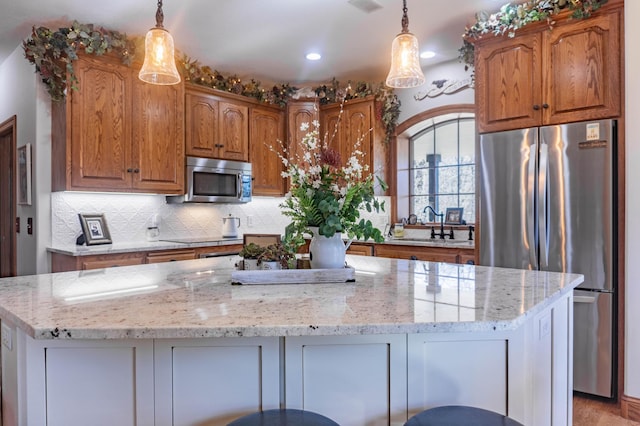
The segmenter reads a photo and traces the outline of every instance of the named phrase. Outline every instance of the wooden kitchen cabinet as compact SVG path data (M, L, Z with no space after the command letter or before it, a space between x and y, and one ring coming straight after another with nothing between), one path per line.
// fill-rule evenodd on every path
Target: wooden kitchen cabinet
M146 254L146 262L144 263L150 264L184 260L191 260L196 258L196 252L192 248L187 250L166 250L154 252L150 252Z
M171 194L182 194L184 187L184 133L183 129L184 99L182 84L167 86L153 86L139 80L135 69L122 64L118 58L107 54L98 58L83 54L74 64L77 79L76 90L69 89L65 102L52 102L52 190L120 191Z
M287 138L288 159L296 161L302 157L300 146L303 139L308 132L301 130L302 123L308 123L311 129L313 120L319 120L319 109L317 103L313 101L290 100L287 104L287 127L288 131Z
M231 96L224 96L212 89L191 84L186 90L185 100L186 154L189 156L224 159L245 162L249 161L249 103Z
M346 251L346 254L360 255L365 256L374 256L373 249L373 245L364 243L352 243Z
M569 19L569 13L562 14L551 31L545 23L532 24L518 31L515 37L489 37L475 42L475 91L477 110L476 122L480 133L616 117L621 114L621 54L622 2L615 1L606 5L590 18L581 20Z
M61 272L77 270L90 270L114 267L123 266L140 265L145 263L145 252L137 252L113 254L108 254L81 256L71 256L53 252L51 254L52 272Z
M251 142L249 160L252 164L253 186L253 194L265 196L283 196L285 192L285 179L281 176L284 169L283 162L276 152L283 154L281 147L285 137L284 112L279 108L259 107L250 107L250 126L249 133Z
M384 143L385 134L381 124L375 117L375 102L372 96L364 99L353 99L345 102L341 113L339 103L321 107L320 111L321 137L328 135L328 145L340 153L344 165L356 149L364 153L363 166L368 165L369 171L389 183L389 162L388 147ZM376 184L376 196L384 194Z
M468 249L436 247L430 246L401 245L393 244L377 244L375 247L375 256L380 257L384 257L400 259L411 259L436 262L459 263L465 263L469 260L474 258L474 249L470 248Z

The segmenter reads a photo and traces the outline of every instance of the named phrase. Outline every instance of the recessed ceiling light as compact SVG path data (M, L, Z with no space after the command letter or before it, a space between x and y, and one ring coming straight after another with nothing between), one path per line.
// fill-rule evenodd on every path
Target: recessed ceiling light
M315 53L311 52L313 53L308 53L306 56L307 59L310 60L315 61L321 59L321 55L319 53Z
M422 58L427 59L432 58L436 55L435 52L431 51L425 51L420 54L421 59Z

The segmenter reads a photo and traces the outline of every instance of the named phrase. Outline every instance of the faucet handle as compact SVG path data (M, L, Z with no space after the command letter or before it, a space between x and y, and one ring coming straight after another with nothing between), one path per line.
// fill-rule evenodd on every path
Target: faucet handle
M468 240L471 241L473 240L473 233L475 229L474 226L469 226L469 229Z
M431 239L435 239L435 235L436 237L434 226L432 226L431 229Z
M452 226L450 228L449 237L452 241L454 238L454 230Z

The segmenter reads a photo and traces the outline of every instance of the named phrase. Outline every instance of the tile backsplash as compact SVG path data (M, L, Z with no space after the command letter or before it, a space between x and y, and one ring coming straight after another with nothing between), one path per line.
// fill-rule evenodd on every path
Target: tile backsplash
M62 246L73 245L81 230L78 214L104 214L113 243L127 243L146 240L145 232L155 214L159 217L160 238L181 238L220 237L222 232L222 218L230 214L240 218L239 237L244 233L283 233L289 219L281 214L279 205L284 199L271 197L255 197L249 204L167 204L164 196L156 195L55 192L51 194L52 220L52 246ZM383 231L389 220L389 206L387 212L378 214L362 212L361 216L372 221L374 225ZM381 197L387 207L390 202L390 197Z

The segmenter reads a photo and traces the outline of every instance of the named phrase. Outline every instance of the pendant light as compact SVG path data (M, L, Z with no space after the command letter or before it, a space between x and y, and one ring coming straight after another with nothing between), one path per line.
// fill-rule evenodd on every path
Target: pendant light
M174 44L173 39L169 32L163 26L163 21L164 17L162 9L162 0L158 0L156 15L156 26L150 29L146 35L145 42L145 57L143 65L139 73L139 77L142 81L153 84L162 85L168 85L180 83L181 79L176 67L174 55Z
M403 0L402 32L396 36L392 44L391 61L391 67L386 80L386 85L393 88L410 88L419 86L425 83L425 78L420 65L418 40L408 29L408 21L406 0Z

